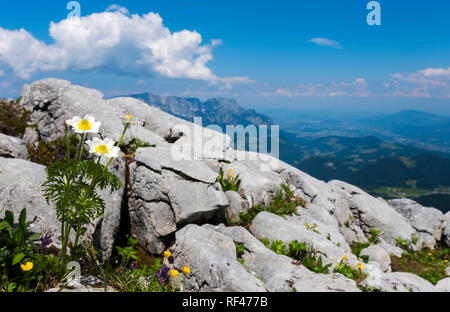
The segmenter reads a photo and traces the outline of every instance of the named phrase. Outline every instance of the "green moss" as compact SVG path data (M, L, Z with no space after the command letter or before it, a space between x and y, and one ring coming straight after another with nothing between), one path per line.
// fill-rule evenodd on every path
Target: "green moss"
M440 248L435 250L424 249L416 252L408 251L404 252L401 258L395 257L396 256L391 257L391 266L393 272L407 272L415 274L429 281L433 284L435 284L440 280L446 278L446 270L450 256L450 248Z

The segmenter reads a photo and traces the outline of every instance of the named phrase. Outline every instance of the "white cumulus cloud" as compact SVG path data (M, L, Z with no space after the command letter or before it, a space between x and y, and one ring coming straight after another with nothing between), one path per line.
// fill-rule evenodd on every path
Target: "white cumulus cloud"
M10 30L0 27L0 69L9 69L18 77L27 79L36 73L50 71L85 71L96 70L121 74L144 75L144 76L158 74L165 77L203 80L213 84L222 83L229 85L233 83L246 83L245 78L241 81L225 78L225 82L214 74L207 64L213 57L211 49L221 43L221 39L215 39L209 44L203 44L201 35L195 31L183 30L176 32L172 32L163 24L163 20L158 13L150 13L142 15L134 14L130 15L127 9L117 5L112 5L105 12L88 15L80 18L76 17L50 23L49 33L53 41L50 45L36 38L25 29Z

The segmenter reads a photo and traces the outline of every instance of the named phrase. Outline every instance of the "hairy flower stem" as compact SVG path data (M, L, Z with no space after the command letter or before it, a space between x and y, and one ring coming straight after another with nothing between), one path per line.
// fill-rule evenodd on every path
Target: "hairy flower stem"
M96 183L97 169L100 163L101 157L99 157L97 161L97 165L88 190L83 196L81 202L81 203L85 203L84 202L95 187ZM79 220L77 224L76 230L76 234L74 242L74 246L77 246L78 244L79 238L81 231L81 220Z
M74 225L69 222L66 223L65 218L67 211L70 207L66 207L66 210L62 214L61 228L62 230L62 246L61 250L60 259L63 263L65 261L67 246L70 233L70 229ZM78 145L76 152L76 156L75 165L79 162L81 156L82 146L86 136L85 132L81 135L81 139ZM67 135L67 130L65 130L65 136L67 152L67 160L70 161L70 145L69 139ZM66 185L70 184L73 177L73 169L67 178Z
M119 147L120 147L120 145L127 130L130 124L128 123L126 123L125 127L119 140L116 146ZM110 158L110 159L106 165L103 170L105 171L109 166L113 159L114 158Z

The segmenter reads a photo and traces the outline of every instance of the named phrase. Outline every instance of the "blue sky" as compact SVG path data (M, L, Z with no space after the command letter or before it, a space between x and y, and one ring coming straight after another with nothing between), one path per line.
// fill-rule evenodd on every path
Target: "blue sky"
M64 22L69 11L65 8L68 1L15 1L0 9L0 96L18 96L22 85L46 77L57 77L100 90L107 96L147 91L155 93L205 98L218 96L235 98L244 106L262 110L271 108L290 109L317 108L357 110L390 111L412 108L450 115L450 1L434 0L431 5L425 1L381 1L381 26L369 26L366 21L368 0L264 1L159 0L145 1L81 1L81 22ZM161 20L156 17L144 19L144 15L150 12L157 13ZM18 32L22 27L28 34ZM110 25L119 25L117 31ZM53 33L49 32L53 20ZM106 19L110 19L110 23L103 24Z

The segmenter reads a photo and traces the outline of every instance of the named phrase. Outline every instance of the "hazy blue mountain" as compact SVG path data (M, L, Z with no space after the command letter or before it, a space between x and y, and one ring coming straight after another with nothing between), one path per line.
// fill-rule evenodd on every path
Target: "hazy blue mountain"
M221 126L228 125L242 125L246 126L250 124L261 125L269 125L274 123L270 117L258 113L252 109L246 109L242 107L233 99L217 98L213 98L203 102L196 98L185 98L173 96L162 96L148 93L128 95L141 100L150 105L158 107L162 110L176 116L186 120L193 121L194 117L202 117L204 125L216 124Z

